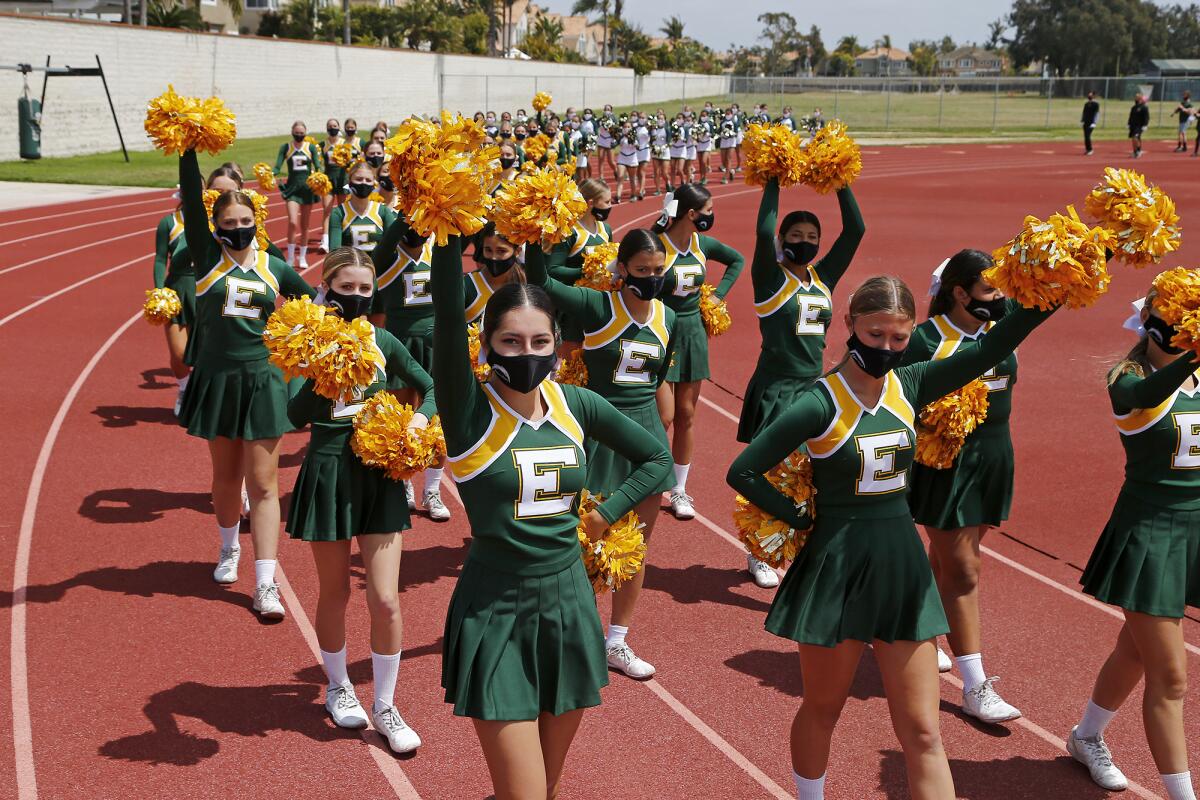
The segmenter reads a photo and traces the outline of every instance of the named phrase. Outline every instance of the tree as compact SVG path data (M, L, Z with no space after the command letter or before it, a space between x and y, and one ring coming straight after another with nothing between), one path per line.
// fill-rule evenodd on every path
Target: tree
M673 43L678 42L684 38L684 22L677 16L672 16L663 20L664 23L660 30L668 40Z
M1008 26L1002 17L989 23L989 35L987 40L986 49L993 51L1000 49L1000 45L1004 42L1003 36Z
M856 36L848 35L841 38L834 52L844 53L853 58L864 52L867 49L860 45Z
M1187 6L1175 5L1163 9L1163 16L1167 34L1166 53L1173 57L1186 58L1200 58L1200 6L1193 4Z
M939 53L943 54L947 54L957 49L957 45L951 37L947 35L942 38L938 48Z
M801 50L804 45L803 37L798 30L795 18L788 12L770 12L759 15L758 22L764 27L758 39L764 42L762 69L765 74L774 75L793 71L795 66L789 54Z
M925 40L917 40L909 43L909 50L914 73L921 76L932 76L937 74L938 68L938 46L936 42Z
M174 28L190 30L205 30L207 26L202 18L198 9L194 6L172 0L164 2L156 2L152 0L145 7L149 25L165 28Z
M826 74L833 76L850 76L854 74L856 70L855 59L847 52L842 50L838 50L828 56L826 60Z
M603 30L603 46L601 58L601 65L607 63L611 56L612 46L610 39L610 0L575 0L572 9L572 14L581 15L599 14L602 18ZM619 20L622 6L618 4L615 16Z
M884 49L889 51L892 47L892 42L890 34L884 34L880 40L880 46Z
M615 19L610 27L614 55L619 52L621 56L620 60L625 66L633 68L631 61L634 54L644 54L651 48L649 39L639 26L630 24L622 20ZM649 56L646 61L652 61Z
M808 35L802 38L806 45L809 58L809 67L815 69L826 59L827 52L823 42L820 29L815 25L811 25Z
M557 19L551 19L543 13L539 13L532 30L532 34L540 37L551 43L557 43L561 42L564 30L563 23Z
M1119 69L1137 70L1149 58L1166 55L1169 40L1168 15L1148 0L1015 0L1007 21L1013 32L1009 49L1015 65L1019 66L1043 59L1047 60L1057 75L1096 75L1117 73Z

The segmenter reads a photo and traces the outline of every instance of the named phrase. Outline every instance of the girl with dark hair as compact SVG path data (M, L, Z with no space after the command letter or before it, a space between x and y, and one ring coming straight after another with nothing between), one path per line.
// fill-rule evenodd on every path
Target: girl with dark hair
M948 629L928 561L907 506L907 474L915 453L916 410L974 379L1003 360L1050 313L1023 309L1012 312L978 345L947 358L899 367L917 316L912 294L899 278L880 276L866 281L852 294L844 321L850 333L846 357L761 433L729 468L728 483L754 505L798 530L811 529L806 542L787 571L766 620L767 631L798 642L805 697L791 728L792 765L800 798L821 800L833 732L846 700L864 647L870 643L882 674L894 728L904 751L910 794L918 798L954 798L953 782L939 732L940 691L933 639ZM801 447L810 455L819 511L814 519L768 482L764 474Z
M524 263L526 247L513 244L497 232L495 223L489 221L476 236L476 247L475 258L477 269L463 276L465 296L465 305L468 324L479 322L490 299L498 288L509 283L525 283Z
M541 287L509 282L488 299L481 342L492 372L486 384L476 379L468 353L460 242L454 236L433 254L433 291L435 311L434 379L452 472L471 523L472 542L449 607L443 643L442 684L456 715L471 717L486 759L497 799L555 797L569 747L586 708L600 704L599 690L608 682L601 626L593 593L580 557L576 495L585 486L587 442L596 441L614 450L633 465L631 472L582 523L593 538L647 497L669 472L669 457L655 438L592 391L547 380L557 359L553 304Z
M358 161L343 171L349 193L349 199L337 206L330 215L329 234L329 245L331 250L347 245L370 254L382 238L384 233L396 218L396 213L385 205L369 197L378 190L375 170L364 161Z
M326 132L327 138L321 143L320 148L323 161L326 166L326 172L331 184L331 191L321 198L323 217L323 234L321 250L327 252L331 249L329 240L331 208L339 207L349 192L347 187L348 177L346 167L339 166L331 161L331 155L334 147L345 142L341 135L341 129L336 118L330 118L327 122ZM352 143L353 154L351 163L359 159L360 154Z
M569 236L548 254L546 265L550 276L568 285L572 285L581 277L584 258L594 248L612 241L612 230L607 222L612 206L612 195L606 183L599 179L588 179L579 185L580 194L588 204L587 212L582 215ZM583 338L583 330L575 316L560 309L560 324L562 328L563 348L564 354L576 348Z
M665 280L665 250L659 238L647 230L635 229L626 234L619 247L615 266L620 288L609 293L565 284L547 274L544 253L531 247L527 268L530 285L545 287L556 307L583 327L583 360L588 372L588 386L654 437L664 451L668 448L666 433L657 411L656 391L664 383L672 351L671 333L676 315L658 298ZM645 568L614 592L612 617L605 643L609 666L639 680L655 675L655 667L638 657L625 641L645 576ZM590 441L586 447L588 470L585 485L589 492L605 497L617 490L635 466L612 449ZM643 536L649 542L661 505L661 493L670 488L671 478L667 475L636 508L639 519L644 523Z
M319 200L307 184L308 177L314 172L322 171L323 163L318 145L307 137L307 128L303 122L295 121L291 130L292 140L280 146L273 172L278 174L286 161L288 170L287 179L279 188L286 205L288 220L288 240L287 261L290 265L305 270L308 266L306 258L309 220L312 208ZM299 250L299 259L295 260L297 246Z
M660 394L660 411L666 428L675 427L672 437L675 481L670 493L671 510L678 520L692 519L695 514L692 498L687 495L686 484L693 451L693 423L702 381L710 377L707 334L699 313L700 289L707 277L707 265L710 260L726 265L726 269L715 293L723 300L745 265L742 255L714 238L701 234L712 229L714 221L712 196L706 188L686 183L667 197L663 213L652 229L660 237L666 252L666 278L662 298L676 314L674 357L667 376L667 386Z

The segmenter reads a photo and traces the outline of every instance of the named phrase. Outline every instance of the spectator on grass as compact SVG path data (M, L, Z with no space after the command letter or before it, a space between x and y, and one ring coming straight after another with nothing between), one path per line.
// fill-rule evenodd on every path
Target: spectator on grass
M1133 158L1140 158L1142 154L1142 135L1149 125L1150 119L1150 113L1146 99L1142 93L1138 93L1131 108L1128 119L1129 137L1133 145Z
M1095 92L1090 90L1087 94L1087 100L1084 105L1082 115L1081 122L1083 129L1085 148L1085 155L1093 155L1092 132L1096 126L1100 110L1099 104L1095 99Z
M1175 152L1186 152L1188 148L1187 135L1188 128L1194 115L1193 107L1190 98L1190 91L1184 91L1182 97L1173 114L1178 116L1178 131L1177 146Z

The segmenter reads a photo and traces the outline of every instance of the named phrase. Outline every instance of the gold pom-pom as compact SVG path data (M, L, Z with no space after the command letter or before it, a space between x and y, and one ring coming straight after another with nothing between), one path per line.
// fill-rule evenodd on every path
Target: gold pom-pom
M330 162L339 167L346 168L351 164L354 156L354 149L350 143L346 142L342 142L335 145L330 149L329 158Z
M753 123L748 128L744 138L743 151L745 182L749 185L763 186L772 178L777 179L781 188L803 182L808 174L808 158L799 138L784 126Z
M730 329L732 320L726 302L715 294L715 287L706 283L700 287L700 297L699 306L701 318L708 335L713 337L722 335Z
M481 332L479 324L471 324L467 326L469 359L478 381L482 382L486 381L490 373L490 365L480 362L481 342Z
M170 84L167 91L149 102L144 127L156 148L168 155L176 153L181 155L190 150L216 155L230 145L236 137L235 116L218 97L204 98L179 96Z
M742 496L736 495L733 517L740 538L754 557L774 567L780 567L793 559L806 542L808 530L797 531L789 524L767 514ZM766 474L768 481L796 504L805 508L811 519L815 517L814 497L816 492L812 482L812 465L808 455L796 451Z
M608 267L616 260L619 244L615 242L609 242L585 250L581 277L575 281L574 285L602 291L612 291L615 287L615 277Z
M356 388L365 388L385 374L385 359L375 342L375 329L363 316L347 322L334 313L329 313L318 323L315 337L317 349L306 375L313 383L313 391L320 396L335 400L350 401Z
M938 469L946 469L952 466L967 437L985 421L989 405L988 388L982 380L977 379L963 387L929 404L922 409L919 416L915 460L923 465Z
M858 145L848 134L845 124L839 122L831 122L818 130L807 144L805 151L807 166L804 182L821 195L847 187L858 177L862 170L861 153Z
M145 291L146 299L143 305L143 317L151 324L160 326L168 323L182 311L182 306L179 296L173 289L165 287Z
M613 591L637 574L643 568L646 552L646 547L642 531L644 526L632 510L608 528L599 540L589 540L581 520L599 505L602 497L590 494L586 489L581 492L579 504L580 524L577 529L583 562L594 591L598 594L604 591Z
M531 105L536 111L541 112L550 106L553 97L547 92L540 91L535 93L534 97L532 98Z
M378 202L387 206L388 202L384 196L378 192L372 192L368 198L369 201Z
M562 359L557 370L555 381L561 384L569 384L586 387L588 383L588 370L583 358L583 351L580 347L571 351L566 358Z
M1034 307L1046 310L1062 305L1071 308L1083 308L1092 304L1107 291L1111 278L1107 270L1105 249L1111 242L1111 236L1101 228L1090 228L1080 221L1074 207L1068 206L1066 214L1058 213L1052 215L1044 222L1033 216L1026 216L1021 232L1012 240L992 253L995 266L984 271L984 280L1027 308Z
M1085 199L1085 210L1113 235L1115 242L1112 248L1115 257L1135 267L1159 263L1166 254L1176 251L1180 247L1181 234L1178 215L1173 202L1157 185L1147 184L1144 176L1132 170L1107 167L1104 178Z
M332 183L326 174L322 172L313 172L306 178L306 183L308 187L313 193L319 197L323 197L329 194L332 190Z
M326 307L314 304L309 297L304 296L285 302L270 315L264 327L263 338L269 357L269 362L281 370L286 380L305 376L318 351L316 336L317 327L325 318L327 311Z
M264 191L274 191L277 187L277 182L271 166L265 162L257 162L252 167L252 171L255 176L260 188Z
M270 239L266 227L269 215L269 197L248 189L244 192L249 196L252 202L256 228L256 242L260 250L266 250L270 243Z
M388 478L397 481L408 480L436 464L444 447L439 417L435 416L424 429L412 430L408 427L415 413L410 405L401 403L389 392L381 391L366 400L354 420L350 447L364 465L384 470Z
M587 210L587 205L571 175L552 169L540 169L522 174L507 184L496 194L492 217L501 236L513 243L537 245L561 242L570 234L581 215Z
M542 134L538 134L525 140L522 147L527 163L532 163L536 166L539 161L546 155L550 142L550 138Z
M1176 333L1171 342L1176 347L1200 353L1200 270L1177 267L1157 275L1153 283L1154 291L1153 307L1159 317L1168 324L1176 328Z

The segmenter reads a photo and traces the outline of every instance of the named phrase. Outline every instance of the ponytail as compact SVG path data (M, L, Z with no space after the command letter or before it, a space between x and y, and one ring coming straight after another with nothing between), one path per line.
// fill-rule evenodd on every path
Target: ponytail
M961 287L968 292L980 281L984 271L993 265L993 259L988 253L973 249L963 249L952 256L941 269L940 276L935 277L928 312L928 318L949 313L955 307L954 288Z
M655 233L660 234L665 232L678 220L686 216L689 211L699 211L712 197L711 193L704 187L698 184L683 184L667 197L662 214L650 229Z

